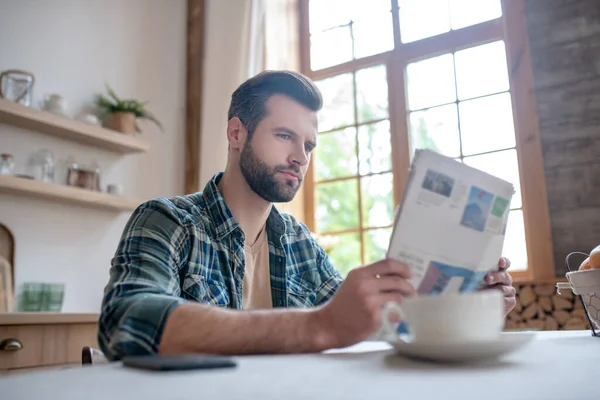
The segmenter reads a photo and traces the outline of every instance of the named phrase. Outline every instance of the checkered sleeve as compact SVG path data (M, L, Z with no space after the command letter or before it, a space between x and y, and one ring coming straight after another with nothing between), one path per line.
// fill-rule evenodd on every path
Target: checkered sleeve
M186 259L189 250L188 231L180 222L173 204L164 199L156 199L143 204L136 209L126 224L111 264L109 281L104 291L98 331L98 343L109 360L116 360L128 355L152 354L157 352L167 317L174 308L185 301L180 296L180 288L178 271L180 263Z
M322 283L317 290L317 297L315 301L315 306L325 303L337 292L344 279L340 273L332 264L329 257L323 248L314 240L313 244L316 248L317 258L317 262L322 279Z

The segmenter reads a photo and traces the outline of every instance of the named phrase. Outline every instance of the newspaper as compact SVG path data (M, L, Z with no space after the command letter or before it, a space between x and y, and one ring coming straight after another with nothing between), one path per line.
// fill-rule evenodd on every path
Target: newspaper
M513 184L452 159L429 150L416 150L402 202L396 216L387 256L405 263L413 270L412 283L419 295L436 295L450 293L476 291L488 272L496 268L502 252L511 199L515 192Z

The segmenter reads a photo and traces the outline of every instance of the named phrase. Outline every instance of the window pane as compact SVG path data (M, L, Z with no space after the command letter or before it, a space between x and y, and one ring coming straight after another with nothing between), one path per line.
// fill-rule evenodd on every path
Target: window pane
M515 138L510 93L503 93L501 94L467 101L459 103L461 133L463 154L467 155L509 148L515 146Z
M361 182L363 225L365 227L380 227L392 224L394 208L393 185L393 175L391 173L387 174L377 175L369 177L361 178Z
M381 53L394 49L394 42L392 20L391 13L389 12L372 19L353 23L354 53L354 58L360 58Z
M521 271L527 269L527 257L526 242L524 226L523 214L521 210L513 210L515 211L510 211L505 236L504 245L502 254L508 258L511 262L510 271Z
M464 163L473 167L510 182L514 185L515 193L512 198L511 204L511 208L521 208L522 204L521 196L519 172L517 153L515 149L510 150L470 157L464 158Z
M347 24L350 22L350 8L346 6L347 0L310 0L309 5L309 9L310 33L318 33L326 29Z
M392 170L391 155L391 145L390 124L388 120L373 124L360 126L358 131L359 151L359 156L360 162L359 171L362 176L370 173L386 172Z
M317 232L330 232L359 228L358 197L357 179L349 179L347 180L339 181L328 183L317 184L315 200L317 205L316 210L316 218Z
M504 41L495 42L455 52L456 73L458 96L459 100L496 93L509 90L509 81Z
M315 172L317 181L322 180L357 175L356 131L356 128L347 128L342 131L334 131L319 135L315 158Z
M359 21L377 19L391 12L391 0L344 0L344 6L351 9L351 19L355 22Z
M324 105L322 109L318 114L319 126L320 132L331 130L337 127L354 124L353 89L353 82L351 74L345 74L315 82L322 93Z
M409 64L407 67L407 82L408 102L410 111L433 106L440 105L456 101L456 91L455 86L453 54L446 54L444 55Z
M411 146L411 154L413 154L415 149L427 149L432 150L450 157L460 157L460 137L458 129L458 122L457 107L455 103L426 110L411 113L409 118L410 122Z
M365 248L365 264L369 264L384 259L386 255L389 244L392 228L387 228L383 229L370 230L363 233L363 237Z
M350 234L336 235L337 243L333 249L329 253L330 260L335 268L345 277L350 270L361 265L360 245L360 237L358 233L348 233Z
M311 40L310 61L312 70L317 70L346 62L352 60L352 40L349 25L344 27L336 28L311 36Z
M384 65L360 70L356 72L358 119L359 123L367 122L388 117L388 90L386 69Z
M450 31L450 17L448 4L448 0L398 0L399 8L400 30L402 42L406 43L430 37Z
M450 0L450 8L452 29L458 29L494 19L501 17L502 13L501 3L500 0Z

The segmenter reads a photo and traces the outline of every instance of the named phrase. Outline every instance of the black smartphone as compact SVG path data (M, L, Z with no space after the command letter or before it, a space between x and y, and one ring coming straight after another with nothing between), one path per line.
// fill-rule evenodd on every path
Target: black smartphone
M185 354L183 355L156 355L134 356L125 357L121 360L125 366L129 367L149 370L162 371L193 370L198 369L231 368L237 365L233 358L226 356L199 354Z

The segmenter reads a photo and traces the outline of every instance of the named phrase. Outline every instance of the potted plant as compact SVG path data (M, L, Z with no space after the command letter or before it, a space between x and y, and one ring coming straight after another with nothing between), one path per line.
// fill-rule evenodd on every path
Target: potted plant
M147 102L143 102L133 99L120 99L109 85L106 85L108 96L101 94L96 95L95 105L100 109L105 126L110 129L126 134L134 134L142 131L137 123L137 119L146 119L151 121L157 125L164 132L162 124L145 108Z

